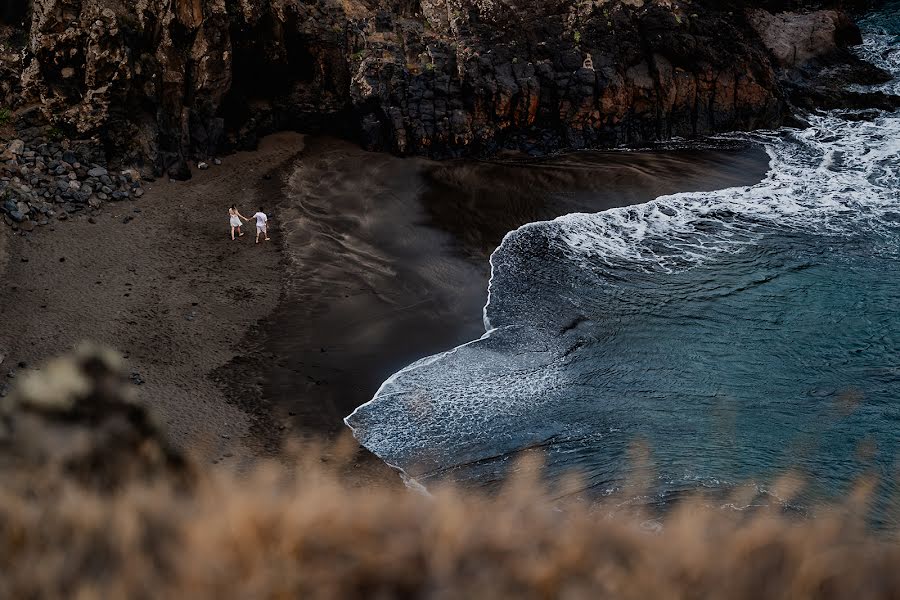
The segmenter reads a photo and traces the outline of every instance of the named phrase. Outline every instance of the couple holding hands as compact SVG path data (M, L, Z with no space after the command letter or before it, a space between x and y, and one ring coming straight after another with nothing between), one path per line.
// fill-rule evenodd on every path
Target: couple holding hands
M237 231L239 237L245 234L241 231L242 221L248 221L252 220L242 216L234 204L228 211L230 220L231 232L231 239L235 240L235 231ZM264 241L269 241L267 230L267 224L268 218L261 206L258 212L251 217L256 220L256 243L260 243L260 235L264 235Z

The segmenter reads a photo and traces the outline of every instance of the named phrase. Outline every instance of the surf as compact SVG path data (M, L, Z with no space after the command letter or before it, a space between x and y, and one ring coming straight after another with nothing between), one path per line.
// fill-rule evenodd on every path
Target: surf
M491 275L483 314L486 332L481 338L410 365L387 379L371 400L344 419L360 442L390 464L422 482L449 477L485 485L502 477L511 460L526 450L542 449L552 471L581 470L587 477L586 487L602 493L616 488L627 475L626 457L635 437L650 439L660 462L661 495L699 485L726 486L748 477L763 477L792 465L768 427L792 444L817 445L796 431L822 418L835 420L820 437L834 447L808 457L811 472L829 471L815 461L828 463L839 476L823 478L833 486L846 485L859 470L848 456L858 433L836 416L867 393L889 423L896 409L887 399L900 388L890 365L898 353L898 324L881 310L899 291L889 282L876 281L878 271L896 270L900 235L900 115L834 111L807 115L809 127L734 136L763 145L771 160L768 176L756 186L664 196L645 204L531 223L507 234L490 259ZM899 75L896 35L880 15L863 22L867 30L861 55ZM784 353L783 362L815 375L815 361L793 349L800 342L813 346L812 355L839 363L846 359L853 368L822 366L827 384L817 391L814 375L795 389L766 355ZM784 331L798 337L829 335L817 318L853 319L857 299L863 303L864 322L835 328L835 344L778 338ZM869 361L878 374L865 372L852 355L856 332L877 339L880 326L887 341L870 341L880 354ZM752 391L740 370L773 372L773 383ZM828 299L808 321L793 315L818 299L809 289ZM730 336L742 335L753 344L742 354L729 354ZM728 436L754 446L745 458L733 454L726 443ZM896 438L882 426L879 442L888 450L897 446ZM847 285L871 291L858 297L833 291ZM729 432L728 418L753 431ZM770 402L764 395L787 395L788 401ZM896 78L882 90L900 93ZM696 353L693 362L681 359L679 352ZM855 426L872 428L872 421L864 419Z

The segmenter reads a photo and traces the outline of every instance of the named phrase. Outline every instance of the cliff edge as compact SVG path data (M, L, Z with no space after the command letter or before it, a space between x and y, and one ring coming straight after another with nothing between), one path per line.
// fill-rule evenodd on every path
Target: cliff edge
M794 106L896 105L896 99L844 91L848 84L876 82L886 75L854 58L848 48L861 39L848 14L817 1L798 12L783 12L789 2L724 0L161 0L12 0L0 14L0 127L8 123L39 138L49 125L57 135L96 141L115 168L134 168L144 176L189 177L188 163L254 144L259 135L282 129L332 133L351 138L369 148L435 156L488 155L506 147L540 154L566 148L606 147L782 125Z

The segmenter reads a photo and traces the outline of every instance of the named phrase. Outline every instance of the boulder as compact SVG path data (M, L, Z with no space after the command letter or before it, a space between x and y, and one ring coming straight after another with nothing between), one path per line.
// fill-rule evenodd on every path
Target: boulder
M788 68L800 66L811 60L834 53L839 47L839 33L843 19L840 12L832 10L823 10L806 13L798 13L788 12L776 14L761 9L750 11L750 23L759 35L766 48L771 52L780 68Z
M0 160L7 161L11 161L15 160L24 152L25 146L24 142L19 139L15 139L8 145L2 154L0 154Z

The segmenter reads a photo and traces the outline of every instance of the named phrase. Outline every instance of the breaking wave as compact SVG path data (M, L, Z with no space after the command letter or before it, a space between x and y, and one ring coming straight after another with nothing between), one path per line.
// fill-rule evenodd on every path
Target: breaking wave
M701 485L718 486L799 466L829 489L850 481L861 469L855 453L862 442L873 439L882 451L875 461L888 470L900 443L893 426L900 416L900 322L893 309L900 297L896 275L900 266L900 114L838 111L808 115L809 128L741 136L764 146L771 160L768 176L756 186L665 196L644 204L532 223L509 233L493 255L483 338L408 366L383 383L373 399L345 419L363 446L420 481L452 477L488 484L502 477L510 458L536 447L545 452L551 471L580 470L588 487L605 494L623 481L627 451L635 438L645 439L655 454L662 496ZM880 66L900 74L900 57L892 24L872 18L861 53ZM883 90L900 94L896 79Z

